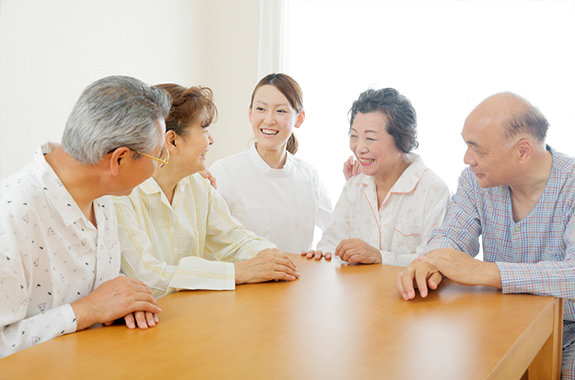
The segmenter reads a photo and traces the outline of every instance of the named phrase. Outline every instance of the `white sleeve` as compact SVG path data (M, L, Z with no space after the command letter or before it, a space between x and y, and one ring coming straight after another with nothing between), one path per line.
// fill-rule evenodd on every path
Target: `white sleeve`
M17 233L13 224L8 220L10 213L4 209L0 223L0 298L2 302L0 309L0 358L11 354L39 343L45 342L58 336L76 331L76 321L74 312L69 303L37 314L26 318L29 313L30 299L33 288L41 279L32 278L32 270L22 262L22 256L31 258L32 254L27 247L18 243L23 240Z
M317 183L318 191L318 209L317 209L315 225L317 225L323 232L331 225L332 221L332 212L333 208L329 194L327 189L321 179L318 179Z
M349 189L349 181L344 187L332 215L332 223L323 233L322 238L318 243L316 250L320 250L325 253L335 253L335 249L342 240L349 238L350 223L349 212L350 206L347 198Z

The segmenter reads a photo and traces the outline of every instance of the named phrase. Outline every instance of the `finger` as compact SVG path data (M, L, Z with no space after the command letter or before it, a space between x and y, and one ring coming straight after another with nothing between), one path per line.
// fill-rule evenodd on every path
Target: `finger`
M129 329L134 329L135 327L134 317L132 313L130 313L126 315L125 314L124 318L126 325Z
M295 271L297 267L296 266L296 265L287 254L280 252L281 253L274 255L277 257L281 260L283 260L282 262L283 264L288 266Z
M155 314L146 312L145 314L146 320L148 327L154 327L156 324L156 316Z
M133 313L133 314L136 321L137 325L140 329L144 329L144 330L148 328L146 313L141 311L137 311Z
M404 300L408 300L407 294L404 288L403 283L403 279L404 271L401 271L396 277L394 284L394 286L396 290Z
M157 314L154 314L154 319L156 324L159 323L159 318Z
M428 287L433 290L437 289L438 285L439 285L443 278L442 274L440 272L436 272L432 274L428 280Z
M311 251L302 251L301 254L301 256L308 256L310 252L313 252Z
M324 256L322 251L316 251L315 254L315 260L322 260L320 259Z
M415 280L420 294L422 298L424 298L428 295L427 280L431 274L428 268L424 266L419 266L418 269L415 274Z
M133 302L132 307L130 308L132 313L138 311L142 311L149 312L154 314L158 314L161 313L162 309L161 309L157 306L146 301L136 300L138 301Z
M401 285L399 288L403 290L402 295L405 300L409 300L415 298L414 280L415 276L415 272L414 267L409 266L406 270L403 271L399 280L401 281Z
M332 253L328 252L324 254L325 259L327 260L331 260L332 258Z

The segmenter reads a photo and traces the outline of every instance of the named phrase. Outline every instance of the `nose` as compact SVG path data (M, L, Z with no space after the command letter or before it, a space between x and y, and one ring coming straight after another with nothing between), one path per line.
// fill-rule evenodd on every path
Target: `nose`
M208 131L208 137L209 145L212 145L213 143L213 139L210 133Z
M266 112L264 121L266 125L272 125L274 122L274 115L273 111L270 110L266 111Z
M476 166L477 164L474 158L472 152L471 154L470 148L468 148L465 153L464 158L463 160L465 164L472 166Z

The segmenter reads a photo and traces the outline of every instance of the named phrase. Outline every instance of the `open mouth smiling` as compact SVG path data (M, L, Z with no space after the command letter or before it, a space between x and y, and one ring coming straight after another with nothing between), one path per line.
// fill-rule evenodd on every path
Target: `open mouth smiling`
M277 135L279 132L280 131L269 129L260 129L260 130L264 135L271 136Z

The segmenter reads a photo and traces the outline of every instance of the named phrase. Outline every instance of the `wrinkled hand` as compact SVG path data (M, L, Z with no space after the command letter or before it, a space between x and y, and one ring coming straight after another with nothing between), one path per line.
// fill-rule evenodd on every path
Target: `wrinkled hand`
M417 258L421 262L426 262L437 269L446 277L453 281L463 285L485 285L502 289L501 276L498 268L495 263L485 262L475 259L463 252L450 248L444 248L431 251L425 255Z
M201 176L209 181L211 185L214 189L217 189L216 179L208 169L198 172Z
M235 270L236 284L253 283L258 283L272 280L276 281L283 280L292 281L300 277L295 265L288 255L276 249L265 249L259 253L256 257L235 264Z
M301 252L301 256L306 256L307 259L315 258L313 259L317 260L321 260L322 257L325 257L326 260L331 260L332 256L332 253L328 252L324 254L321 250L315 251L316 250L311 250L309 251L305 251Z
M422 298L425 298L428 294L428 288L434 290L438 287L442 280L442 276L439 270L428 263L419 261L417 257L416 259L412 261L406 269L398 274L395 281L395 290L401 295L404 300L410 300L415 298L415 288L418 288Z
M354 156L350 156L346 162L344 164L343 169L343 173L346 180L346 181L353 176L355 176L361 173L361 171L359 161L355 160Z
M342 260L351 264L355 263L370 264L381 264L382 262L381 252L376 248L357 238L347 239L340 242L336 248L335 255L340 257Z
M76 316L77 330L82 330L96 323L102 323L109 325L115 320L119 318L124 317L129 328L134 328L134 317L131 313L135 313L135 319L141 329L154 326L147 323L152 319L157 322L157 317L152 316L161 312L151 291L142 281L127 277L121 276L103 283L92 292L86 296L78 300L71 303L73 309Z

